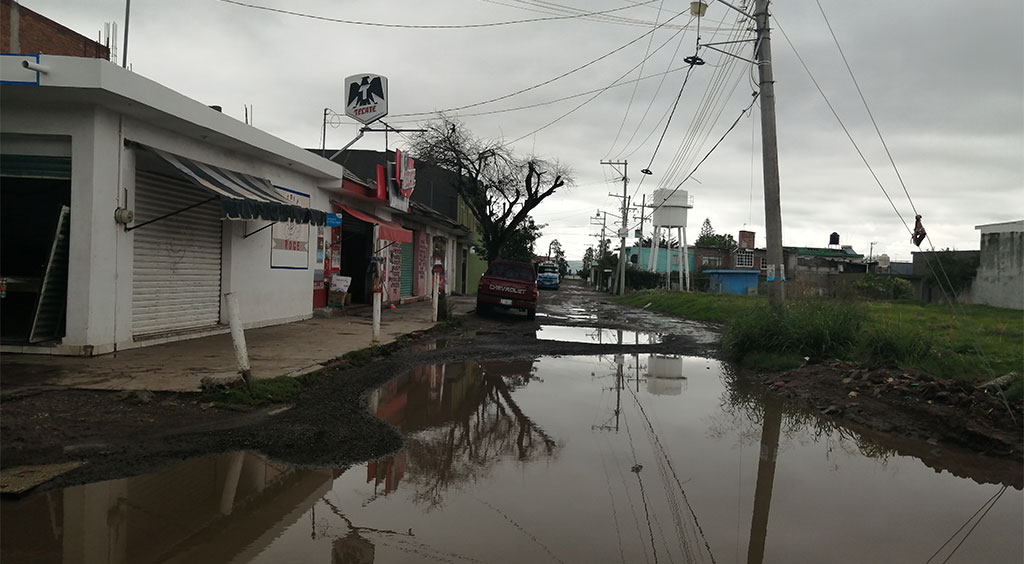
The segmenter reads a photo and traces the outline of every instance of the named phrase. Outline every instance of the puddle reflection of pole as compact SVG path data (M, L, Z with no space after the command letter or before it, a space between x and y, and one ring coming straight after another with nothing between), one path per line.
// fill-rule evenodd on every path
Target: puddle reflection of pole
M761 564L763 560L767 531L782 418L781 407L778 402L766 400L764 406L764 414L752 520L747 563L752 564Z

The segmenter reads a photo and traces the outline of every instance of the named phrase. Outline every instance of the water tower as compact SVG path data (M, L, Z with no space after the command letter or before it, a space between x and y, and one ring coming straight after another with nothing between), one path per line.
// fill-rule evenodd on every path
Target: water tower
M656 271L657 259L661 229L665 228L669 230L667 239L671 239L671 229L676 227L681 248L679 260L679 270L681 274L681 289L690 290L690 277L688 255L688 247L686 237L687 213L693 206L693 200L686 190L656 189L653 194L653 204L654 208L652 220L653 229L652 240L652 251L650 255L648 270ZM671 278L672 264L667 267L669 281Z

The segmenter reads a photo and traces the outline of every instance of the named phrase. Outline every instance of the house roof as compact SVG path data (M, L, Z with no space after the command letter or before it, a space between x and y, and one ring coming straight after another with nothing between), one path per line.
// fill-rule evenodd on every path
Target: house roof
M843 249L820 248L808 247L783 247L784 251L797 254L803 256L812 256L828 258L861 259L864 255L853 252L851 248L849 252Z
M1015 221L997 223L985 224L975 226L975 229L980 230L981 234L994 233L1017 232L1024 232L1024 219Z

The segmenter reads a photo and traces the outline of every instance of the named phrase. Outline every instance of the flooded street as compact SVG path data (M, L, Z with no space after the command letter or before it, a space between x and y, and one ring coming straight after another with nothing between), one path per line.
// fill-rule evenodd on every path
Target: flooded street
M404 562L719 562L1021 562L1024 497L1019 489L955 476L867 440L738 384L729 366L708 358L651 354L621 354L421 365L371 393L368 409L406 435L405 448L385 458L344 468L297 468L245 451L185 461L158 473L77 486L2 502L4 562L250 562L381 563ZM542 326L536 338L576 342L652 343L656 335L596 329Z

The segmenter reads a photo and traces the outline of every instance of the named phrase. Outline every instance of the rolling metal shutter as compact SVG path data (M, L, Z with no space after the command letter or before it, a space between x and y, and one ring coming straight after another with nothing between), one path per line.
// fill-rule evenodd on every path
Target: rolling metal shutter
M400 295L403 297L408 297L413 295L414 261L414 243L401 243L401 268Z
M134 230L132 328L134 337L218 325L220 318L222 224L218 199L206 203ZM210 198L210 194L192 184L142 171L136 171L135 223L139 224L183 209Z

